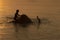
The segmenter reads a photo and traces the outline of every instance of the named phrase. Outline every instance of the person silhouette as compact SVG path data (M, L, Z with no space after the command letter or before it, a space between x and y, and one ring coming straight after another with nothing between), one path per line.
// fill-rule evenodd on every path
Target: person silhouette
M14 18L15 22L16 21L19 15L18 12L19 14L19 10L17 8Z
M37 19L38 23L40 23L40 19L37 15Z

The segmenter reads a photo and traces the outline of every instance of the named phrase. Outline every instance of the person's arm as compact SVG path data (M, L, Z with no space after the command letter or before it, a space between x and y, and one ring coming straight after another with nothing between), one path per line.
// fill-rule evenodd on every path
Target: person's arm
M18 16L19 17L20 17L19 13Z
M20 16L19 13L18 16Z

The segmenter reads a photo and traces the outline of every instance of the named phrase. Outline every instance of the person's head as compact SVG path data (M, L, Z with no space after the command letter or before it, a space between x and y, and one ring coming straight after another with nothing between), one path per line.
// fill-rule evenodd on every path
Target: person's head
M17 12L19 12L18 8L16 11Z
M38 19L38 16L37 17Z

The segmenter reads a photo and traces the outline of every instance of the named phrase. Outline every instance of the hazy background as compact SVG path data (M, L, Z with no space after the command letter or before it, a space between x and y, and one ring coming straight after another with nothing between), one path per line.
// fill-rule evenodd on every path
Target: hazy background
M23 13L29 15L31 17L36 17L37 15L41 17L47 17L45 16L49 17L53 17L57 15L58 15L59 18L60 12L60 0L0 0L0 16L4 15L2 16L9 15L7 16L11 15L10 16L14 14L16 9L19 9L21 14Z

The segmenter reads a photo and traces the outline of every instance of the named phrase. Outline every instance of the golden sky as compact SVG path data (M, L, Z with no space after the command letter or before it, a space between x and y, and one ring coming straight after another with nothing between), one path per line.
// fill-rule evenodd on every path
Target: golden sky
M2 12L3 16L5 12L6 13L9 15L10 14L14 14L15 10L18 9L19 9L21 13L24 13L31 16L32 15L37 15L50 14L55 14L60 11L60 0L0 0L0 15Z

